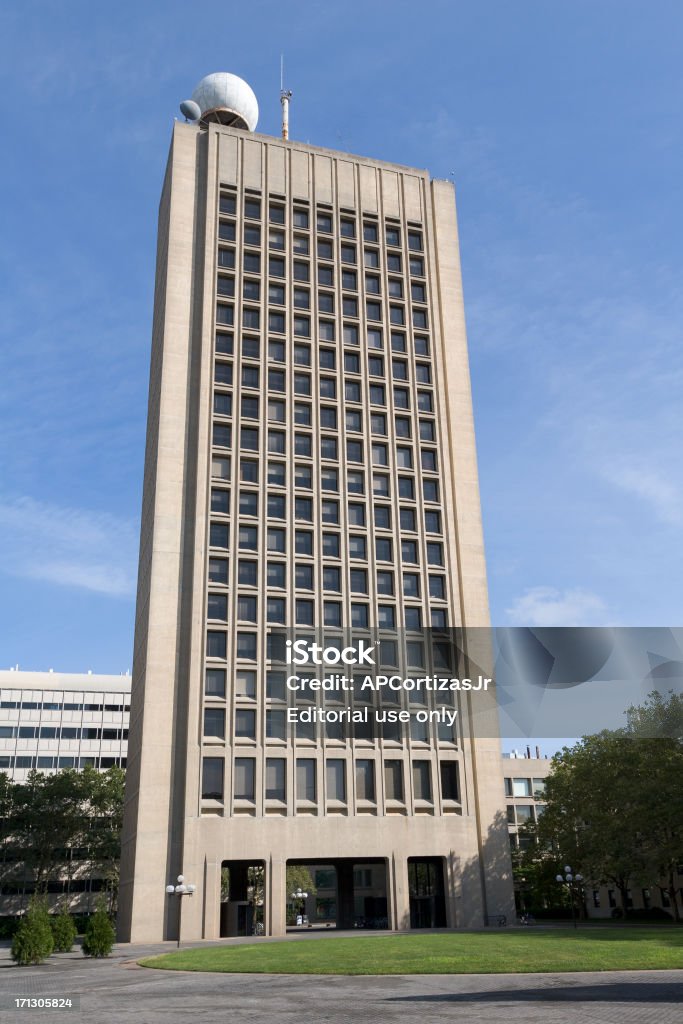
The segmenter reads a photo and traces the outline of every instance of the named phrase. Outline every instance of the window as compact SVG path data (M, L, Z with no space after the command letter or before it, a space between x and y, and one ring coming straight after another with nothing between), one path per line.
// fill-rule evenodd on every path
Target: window
M295 520L307 522L312 522L312 500L308 498L295 497Z
M367 340L368 348L381 350L383 347L382 333L381 329L369 328L367 331Z
M386 398L385 387L382 385L371 384L369 389L370 395L370 403L378 405L386 405Z
M350 402L360 402L361 400L360 384L358 382L346 380L344 387L346 400Z
M227 193L221 193L219 201L219 213L230 214L234 215L236 212L236 199L235 195Z
M232 325L234 322L234 311L233 307L222 303L217 303L216 308L216 323L223 325Z
M436 451L428 449L421 449L421 461L422 469L429 472L437 472L437 460Z
M442 543L430 542L427 545L427 562L431 565L441 566L444 564L443 559L443 547Z
M418 631L422 628L422 618L421 609L418 607L409 606L405 608L404 617L404 625L407 630Z
M255 711L249 709L237 708L235 712L235 734L236 738L249 739L255 739L256 719Z
M211 488L211 512L226 514L229 512L229 503L230 493L228 490L217 488Z
M259 246L261 243L261 231L260 227L255 225L245 224L244 229L244 242L246 245Z
M388 284L388 293L391 298L403 298L403 284L401 279L390 278Z
M284 711L276 710L266 710L266 739L284 741L286 738L286 716Z
M226 692L226 671L223 669L207 668L205 675L205 695L208 697L225 698Z
M318 326L318 330L319 340L326 341L335 341L335 326L334 322L320 319Z
M397 447L396 452L396 463L398 468L405 469L412 469L413 464L412 449L405 447Z
M327 759L326 764L326 780L327 800L346 802L345 760L339 759Z
M341 588L340 572L339 568L333 567L323 567L323 589L336 592L340 592Z
M238 533L238 545L240 550L249 550L256 551L258 548L258 529L254 526L248 526L240 525Z
M266 674L266 695L269 700L285 701L286 697L286 674L284 671L270 670Z
M433 412L433 404L431 392L418 391L418 408L420 412Z
M295 467L295 472L294 476L295 480L295 487L299 488L308 489L312 489L312 468L310 465L298 464Z
M320 409L320 427L328 429L337 429L337 415L335 407L322 406Z
M408 250L420 252L423 250L422 236L421 232L414 230L408 230Z
M359 356L355 353L344 352L344 368L346 372L353 373L360 373L360 363Z
M378 276L371 274L366 274L365 278L366 292L369 294L379 294L381 290L380 283L380 279Z
M368 361L368 370L371 375L380 376L384 376L384 360L382 356L369 356Z
M402 558L404 562L417 563L417 544L413 541L403 541L401 545Z
M334 533L324 533L322 539L322 552L325 557L333 557L338 558L340 554L340 544L339 535Z
M234 769L234 796L236 800L243 800L254 801L255 797L255 758L235 758Z
M414 795L416 800L431 801L432 797L431 784L431 765L429 761L413 761L413 779Z
M283 206L273 203L269 203L269 219L271 223L281 224L285 224L285 210Z
M344 323L343 328L343 340L345 344L357 346L359 345L359 336L358 327L352 324Z
M416 379L419 384L427 384L431 383L431 368L429 364L417 363L416 366Z
M322 286L333 286L334 282L334 267L323 264L318 265L318 283Z
M334 349L322 348L319 351L319 365L321 369L334 370L336 365L336 353Z
M365 560L367 556L366 551L367 546L365 537L361 535L354 535L350 535L348 540L350 557L353 558Z
M202 799L209 799L222 801L224 793L223 785L224 773L224 762L222 758L204 757L202 767Z
M404 531L415 531L416 527L415 509L402 507L400 510L400 528Z
M350 503L348 506L348 521L351 526L364 526L366 517L365 514L365 507L363 504L355 503Z
M312 422L311 408L310 404L298 402L296 402L294 406L294 421L296 425L311 426Z
M284 589L286 585L285 563L269 561L266 568L266 580L268 588L280 588Z
M412 318L414 327L425 329L428 327L427 311L423 309L414 309ZM423 383L429 383L429 378L420 377L418 373L418 380Z
M514 778L512 781L512 795L515 797L527 797L531 796L531 779L527 778Z
M339 602L325 601L323 604L323 609L324 625L329 626L337 627L341 626L341 605Z
M334 314L334 295L331 293L323 292L319 292L318 299L318 310L323 313Z
M267 465L267 482L271 485L285 487L285 465L283 462L269 461Z
M371 222L363 222L363 239L368 242L378 243L378 229L376 224Z
M304 563L295 565L295 587L298 589L313 590L313 566Z
M272 250L284 250L285 246L285 235L283 231L271 228L268 233L269 241L269 248Z
M268 518L285 519L286 517L286 502L284 496L276 495L268 495L267 500L266 509Z
M424 284L415 282L411 283L411 296L413 301L426 303L426 292Z
M284 402L279 400L270 399L267 404L268 414L269 421L283 423L285 422L285 415L286 407ZM274 383L278 383L276 379Z
M407 389L398 387L394 387L394 407L402 409L406 409L410 408L410 404L409 393Z
M268 264L270 276L283 278L285 275L285 263L284 259L280 257L270 256Z
M355 238L355 221L344 218L343 217L340 221L340 234L342 237Z
M350 290L357 291L357 274L356 270L342 269L342 288L345 290Z
M228 480L230 476L230 459L225 457L213 456L212 459L212 463L211 476L224 480Z
M445 600L445 577L438 575L433 575L429 574L429 591L430 597L441 600Z
M442 796L443 800L456 801L460 800L459 799L458 763L454 761L442 761L440 764L440 771Z
M355 245L343 244L341 246L341 263L354 264L356 263L356 249Z
M244 595L239 595L237 601L237 618L241 621L252 623L257 623L257 601L256 597Z
M374 519L375 527L379 529L391 529L391 510L390 506L380 505L375 505L374 510Z
M418 574L412 573L403 573L403 588L404 596L415 598L420 598L420 579Z
M223 275L219 275L217 279L217 291L219 295L227 297L234 297L235 290L234 289L234 279L235 278Z
M306 310L310 309L310 292L307 288L295 287L293 293L293 303L295 308L306 309Z
M285 333L285 318L284 314L278 313L270 312L268 318L268 328L271 332L280 333Z
M364 482L364 475L362 472L349 470L347 473L347 492L353 494L364 494L365 489Z
M324 459L336 460L338 456L338 452L337 439L331 436L323 435L320 441L320 448L321 458Z
M375 779L374 760L357 759L355 764L356 786L356 795L358 800L375 801Z
M244 299L258 302L260 298L260 282L249 278L244 280L243 289L243 295Z
M310 758L298 758L296 762L296 794L297 800L315 802L317 798L316 777L316 763L314 759Z
M391 605L380 604L378 607L378 624L380 629L394 629L396 625L396 611L395 606Z
M367 629L369 624L369 610L367 604L355 603L351 603L351 627Z
M320 398L334 399L336 396L336 382L334 378L322 377L320 379Z
M207 657L214 658L225 659L226 655L226 635L224 632L209 630L207 633Z
M382 317L381 310L381 303L371 300L367 300L366 305L366 311L367 319L373 321L381 321Z
M309 229L309 214L306 209L298 208L294 208L292 218L294 227L305 229Z
M407 380L408 378L407 364L406 360L394 359L392 361L392 375L394 380Z
M392 541L388 538L379 537L375 539L376 553L376 559L382 561L392 561Z
M400 232L398 227L387 225L385 236L387 245L396 247L400 246Z
M317 227L319 232L330 233L332 232L332 218L330 214L318 212L317 217Z
M314 602L300 599L295 602L295 615L297 624L313 626L314 622Z
M395 420L395 428L396 436L400 438L411 438L411 422L409 418L397 416Z
M245 198L244 212L245 218L256 219L260 219L261 213L261 204L259 199Z
M323 524L324 523L339 525L339 505L337 501L327 500L323 500L321 508Z
M347 443L347 460L353 462L363 462L363 445L362 441L348 440Z
M343 315L345 316L358 317L358 304L356 299L344 295L342 303Z
M227 596L223 594L209 593L207 601L207 616L209 619L227 621Z
M350 587L352 592L367 594L368 590L367 571L359 569L352 569L350 575Z
M312 438L310 434L297 432L294 436L294 449L296 455L307 457L311 457L312 453Z
M333 250L332 243L327 240L319 239L317 245L317 254L320 259L332 260L333 256Z
M425 528L427 532L436 533L441 533L441 517L439 511L425 511Z
M378 251L373 249L365 249L364 254L364 264L366 268L374 269L379 268L380 264Z
M279 758L266 758L266 799L271 800L285 801L286 797L286 763L285 759Z
M235 241L236 237L236 228L234 222L221 220L219 223L218 235L220 240L225 241Z
M211 522L210 527L210 546L216 548L223 548L227 549L229 544L229 529L227 524Z
M239 498L239 511L240 515L255 517L258 513L258 493L250 491L240 491ZM218 511L216 508L211 511Z
M384 762L384 769L386 792L386 799L404 802L403 769L402 761L398 760L388 760Z
M222 558L210 557L208 573L209 583L227 584L228 578L228 564L227 560Z
M321 490L325 491L338 492L339 490L338 470L330 468L322 468L320 476L320 482ZM362 494L362 488L360 492Z
M241 418L259 419L259 397L253 397L243 396L241 402ZM258 449L258 431L253 431L248 434L248 428L243 427L241 431L241 447L256 450Z
M301 337L310 337L310 320L308 317L300 316L294 316L294 335Z

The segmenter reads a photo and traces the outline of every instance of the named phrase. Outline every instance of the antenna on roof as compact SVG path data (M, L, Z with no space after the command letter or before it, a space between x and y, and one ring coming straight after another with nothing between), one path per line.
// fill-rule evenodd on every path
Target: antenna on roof
M284 89L284 56L281 54L281 79L280 100L282 107L282 126L281 135L284 140L288 140L289 136L289 102L292 96L292 91Z

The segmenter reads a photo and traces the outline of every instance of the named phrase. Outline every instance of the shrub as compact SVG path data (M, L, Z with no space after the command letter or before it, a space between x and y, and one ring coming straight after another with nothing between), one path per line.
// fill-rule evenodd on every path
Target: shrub
M105 957L110 955L115 939L115 934L113 926L103 906L101 904L90 919L86 928L83 944L83 951L86 956L97 957Z
M50 921L54 942L54 950L60 952L68 952L72 949L77 933L76 926L73 919L69 913L64 909L59 915L51 917Z
M14 935L11 948L12 959L19 965L39 964L52 954L54 943L50 920L44 900L34 896L26 913Z

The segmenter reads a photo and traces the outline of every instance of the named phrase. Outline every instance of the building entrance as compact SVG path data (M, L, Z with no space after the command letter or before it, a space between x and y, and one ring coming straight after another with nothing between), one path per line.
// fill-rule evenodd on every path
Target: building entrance
M287 887L287 921L289 928L318 927L345 929L385 929L389 927L388 912L386 863L382 860L357 861L349 859L336 859L330 862L310 861L287 862L288 883L291 878L294 884ZM308 894L305 898L297 895L298 888Z
M221 868L220 936L225 937L263 934L265 915L265 862L223 861Z
M444 864L441 858L409 858L408 865L410 912L410 928L415 929L442 928L446 927L446 912L444 882Z

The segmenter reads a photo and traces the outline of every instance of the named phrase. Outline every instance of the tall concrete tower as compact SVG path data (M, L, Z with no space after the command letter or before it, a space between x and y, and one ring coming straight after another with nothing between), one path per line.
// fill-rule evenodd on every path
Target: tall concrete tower
M493 692L362 687L369 671L358 651L381 650L381 661L398 679L426 677L438 667L430 630L488 625L488 605L453 184L423 171L255 133L258 105L248 85L230 74L206 77L182 107L191 122L175 124L160 208L120 906L120 937L137 942L176 937L182 901L182 938L193 939L260 930L276 936L286 931L288 864L325 865L333 897L316 902L314 914L328 924L402 928L478 925L490 914L512 913L512 889ZM284 659L283 633L310 654L314 642L327 649L321 664L296 668ZM167 897L164 887L180 873L197 888L189 901ZM338 673L336 690L305 681Z

